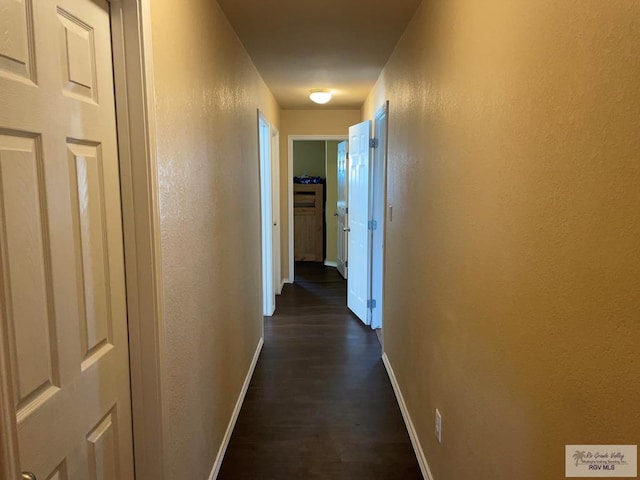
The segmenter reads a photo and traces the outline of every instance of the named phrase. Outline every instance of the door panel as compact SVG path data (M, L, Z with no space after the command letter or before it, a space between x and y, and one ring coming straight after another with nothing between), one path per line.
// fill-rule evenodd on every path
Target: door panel
M87 436L87 441L89 448L89 472L91 480L95 480L105 478L117 478L117 467L118 455L116 426L117 420L116 412L111 411L100 422Z
M345 141L338 144L337 173L337 270L346 280L347 276L348 243L347 220L347 193L348 189L347 178L347 158L348 142Z
M348 236L349 267L347 303L349 308L366 324L370 323L367 306L367 301L369 293L369 273L370 263L369 259L370 245L370 238L368 230L369 210L369 179L371 159L370 149L371 127L371 121L366 121L349 128L348 191L348 206L349 210L348 223L349 238Z
M10 135L0 135L0 184L2 191L3 218L2 223L2 241L3 251L16 252L5 260L4 276L6 309L12 312L7 317L7 331L12 337L10 352L17 415L23 415L36 403L53 394L58 388L58 365L53 336L55 329L51 312L52 305L50 287L51 280L49 276L50 262L45 243L47 226L41 206L44 199L44 186L42 182L42 159L37 149L38 137Z
M18 446L20 469L35 473L39 479L81 480L92 479L132 480L133 472L126 313L119 181L108 3L103 0L0 0L0 95L3 105L0 114L0 351L8 366L2 370L3 388L12 392L13 404L8 406L14 418L8 434Z
M26 81L33 84L35 69L35 58L33 48L33 27L31 11L31 0L25 1L2 1L2 15L0 19L0 30L8 41L0 42L0 75L19 81Z
M98 145L85 145L78 143L68 143L69 159L72 181L72 196L74 227L76 234L76 244L81 247L77 252L76 264L78 268L78 277L85 279L79 293L80 302L83 303L80 313L80 321L82 353L82 362L81 367L83 371L105 354L112 345L112 320L109 307L108 272L104 204L101 151Z

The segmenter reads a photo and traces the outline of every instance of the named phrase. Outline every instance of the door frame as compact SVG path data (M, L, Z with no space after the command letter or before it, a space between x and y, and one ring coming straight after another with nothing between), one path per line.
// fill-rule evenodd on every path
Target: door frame
M150 478L163 480L163 450L165 434L163 425L161 380L162 362L162 301L158 195L157 188L155 110L151 34L150 0L107 0L110 7L116 111L120 173L127 303L135 475L138 479ZM19 470L12 387L6 376L2 374L0 381L0 477L10 479L20 474ZM4 342L0 342L0 369L8 367L8 350Z
M346 135L288 135L288 153L287 176L287 187L288 191L287 196L288 222L288 257L289 261L288 278L283 280L283 283L294 283L295 278L294 239L294 234L293 187L293 142L306 140L317 141L337 141L348 140L348 134Z

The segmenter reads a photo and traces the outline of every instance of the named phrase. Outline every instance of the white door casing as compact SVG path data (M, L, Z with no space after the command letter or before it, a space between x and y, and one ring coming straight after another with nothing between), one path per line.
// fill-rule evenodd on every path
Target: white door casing
M368 229L370 202L369 186L370 180L371 149L370 145L372 122L366 121L349 128L348 188L348 252L349 256L348 265L349 271L347 283L347 305L366 325L370 324L369 311L367 307L367 302L370 289L369 283L370 273L370 237Z
M0 95L3 105L0 111L0 298L0 348L3 382L3 410L10 412L9 443L19 451L19 468L45 479L133 479L133 472L126 313L122 243L122 228L108 3L103 0L0 0L0 36Z
M295 278L294 238L294 210L293 206L294 202L293 173L293 145L295 141L302 140L341 141L349 138L344 135L288 135L287 142L287 148L288 152L287 159L287 217L286 221L288 229L288 236L287 240L288 246L288 258L289 268L287 273L288 277L284 282L293 283Z
M344 141L338 144L337 173L337 268L338 271L346 280L348 272L348 237L347 226L348 222L347 211L347 194L348 190L347 175L347 168L348 142Z

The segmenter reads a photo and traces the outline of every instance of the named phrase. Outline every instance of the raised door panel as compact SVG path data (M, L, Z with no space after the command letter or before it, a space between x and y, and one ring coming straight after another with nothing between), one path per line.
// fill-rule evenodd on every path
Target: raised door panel
M115 409L108 413L90 433L87 437L87 443L89 463L89 470L90 480L118 480L119 476L119 454L117 428L117 417Z
M108 258L107 246L102 156L100 145L77 142L67 144L70 158L69 167L71 172L73 189L72 194L78 247L76 263L78 267L79 289L79 297L83 303L80 314L81 319L82 367L83 372L113 347L113 329L110 302Z
M68 478L66 465L66 461L63 461L50 475L46 477L46 480L67 480Z
M93 28L58 6L58 16L61 26L61 45L63 82L65 94L82 100L97 101L96 69L95 54L95 41Z
M59 377L56 341L56 329L50 287L50 262L46 219L42 161L38 137L21 134L2 134L0 138L0 244L2 248L2 290L3 318L6 324L2 330L7 333L6 343L9 347L15 406L19 420L59 391Z
M33 27L33 20L31 0L12 0L1 2L0 7L0 76L6 77L23 81L30 81L35 83L35 61Z

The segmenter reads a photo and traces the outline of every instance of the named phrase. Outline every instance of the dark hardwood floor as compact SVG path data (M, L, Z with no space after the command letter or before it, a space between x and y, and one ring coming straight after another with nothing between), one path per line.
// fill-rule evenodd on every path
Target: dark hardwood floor
M265 319L265 343L217 479L224 480L254 479L259 480L358 479L384 480L423 479L388 377L381 359L381 349L375 332L361 323L346 307L346 283L335 270L316 263L297 263L296 268L296 283L285 287L277 302L276 315Z

